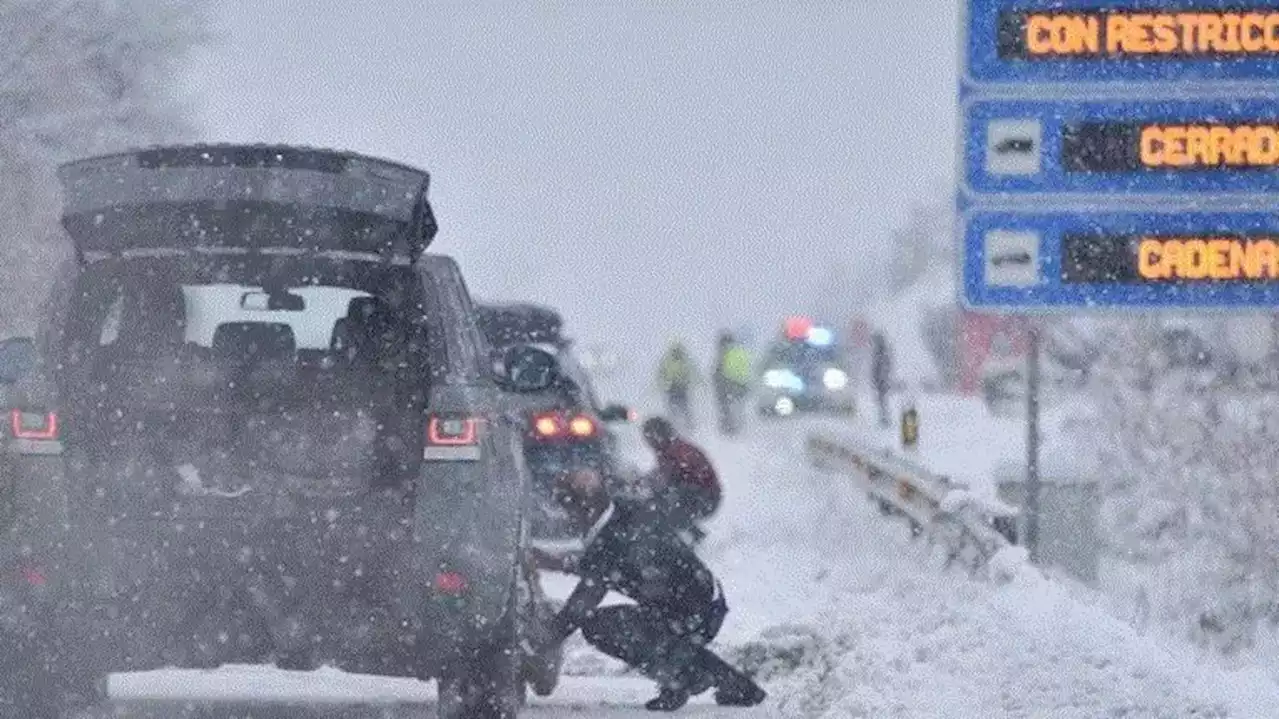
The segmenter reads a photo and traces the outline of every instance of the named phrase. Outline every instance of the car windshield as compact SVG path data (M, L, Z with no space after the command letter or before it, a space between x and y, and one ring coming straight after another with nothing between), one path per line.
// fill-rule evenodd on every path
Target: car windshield
M803 373L842 365L842 357L838 347L831 345L817 345L799 342L787 342L774 345L769 354L765 369L784 367Z

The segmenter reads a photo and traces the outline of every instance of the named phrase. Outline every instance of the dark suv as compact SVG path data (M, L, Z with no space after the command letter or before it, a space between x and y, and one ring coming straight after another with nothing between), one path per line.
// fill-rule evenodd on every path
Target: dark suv
M528 303L480 303L478 307L481 330L495 350L496 361L500 363L510 347L535 347L555 357L556 378L544 391L522 391L510 400L519 407L524 419L524 456L533 478L535 506L530 518L530 532L536 539L564 539L574 533L567 517L551 498L551 488L556 475L562 471L579 467L598 469L616 494L632 490L633 474L622 459L619 439L612 426L632 419L629 408L616 404L601 405L591 376L574 355L572 342L562 331L563 322L559 313L549 307Z
M98 698L107 672L265 662L302 670L326 664L356 672L439 679L441 717L515 717L523 695L521 636L536 588L523 570L530 480L522 457L522 426L511 420L510 393L500 390L459 269L451 258L423 253L436 233L424 171L358 155L308 148L210 145L157 148L72 163L59 169L65 192L64 220L79 260L37 359L30 339L0 345L3 423L0 444L0 717L56 718ZM521 363L549 364L536 349L508 353L506 389L540 392L556 378L547 371L519 371Z

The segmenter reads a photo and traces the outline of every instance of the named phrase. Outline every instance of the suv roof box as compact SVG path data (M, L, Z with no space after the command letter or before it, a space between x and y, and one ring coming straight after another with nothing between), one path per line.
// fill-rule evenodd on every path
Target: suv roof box
M488 302L477 305L480 327L491 343L497 346L526 343L545 343L562 347L568 343L563 334L563 319L559 312L547 306L530 303L509 303Z
M252 251L266 249L407 256L414 262L432 242L438 228L427 197L430 176L424 170L344 151L279 145L202 144L156 147L74 161L60 166L57 172L63 188L63 222L82 258L142 250L181 250L215 247Z

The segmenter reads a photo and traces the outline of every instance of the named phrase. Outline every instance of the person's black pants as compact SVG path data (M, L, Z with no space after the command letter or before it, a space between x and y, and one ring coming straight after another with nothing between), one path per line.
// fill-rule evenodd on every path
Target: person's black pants
M701 612L688 617L676 617L668 613L639 605L610 606L595 610L591 618L581 626L584 638L595 648L637 669L664 687L688 686L709 674L715 684L735 675L736 671L704 646L717 636L728 610L721 598Z

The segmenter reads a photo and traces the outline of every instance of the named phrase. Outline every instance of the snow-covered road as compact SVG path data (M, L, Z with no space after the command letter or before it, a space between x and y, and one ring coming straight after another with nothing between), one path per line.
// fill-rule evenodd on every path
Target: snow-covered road
M980 581L940 570L940 561L921 543L910 541L906 529L884 519L838 479L808 471L800 451L806 423L757 425L739 441L705 440L726 481L726 501L702 553L723 580L732 611L715 645L730 658L758 673L773 695L766 705L750 711L717 708L706 694L681 713L689 717L881 717L971 719L994 717L1128 718L1157 717L1275 717L1278 691L1274 670L1226 672L1186 649L1143 636L1108 614L1079 590L1069 590L1024 568L1002 582ZM232 714L236 716L323 716L376 717L429 716L433 692L430 684L349 676L331 670L301 675L239 667L210 672L166 672L116 677L112 692L119 696L289 700L383 705L365 710L317 706L308 712ZM639 705L653 694L653 686L595 653L575 638L569 648L568 675L555 697L533 702L529 717L598 717L606 719L649 715ZM570 578L552 575L545 580L550 592L563 595L571 586ZM393 712L386 702L405 703Z
M281 719L426 719L434 716L434 685L414 681L354 676L331 670L308 673L292 673L254 667L230 667L208 672L154 672L115 677L112 692L143 701L129 701L127 714L108 714L114 719ZM525 715L533 719L556 719L579 718L625 719L654 716L641 705L655 694L652 683L640 677L566 677L553 697L546 699L532 698ZM680 714L691 719L725 717L773 717L766 707L748 710L716 707L709 694L694 699Z

